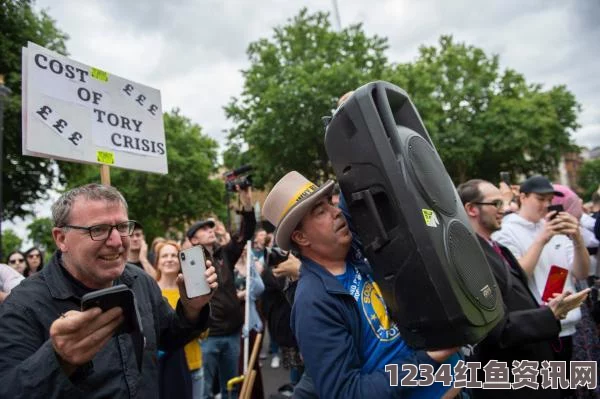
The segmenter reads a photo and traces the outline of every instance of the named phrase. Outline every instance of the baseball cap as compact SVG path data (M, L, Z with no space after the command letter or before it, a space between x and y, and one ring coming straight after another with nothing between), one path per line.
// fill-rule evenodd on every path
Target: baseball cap
M520 191L522 193L526 193L549 194L553 194L559 197L563 197L564 195L561 191L556 191L549 179L545 177L540 175L536 175L529 178L522 183L521 182Z
M215 224L213 220L209 219L204 219L206 220L202 220L195 223L187 230L186 235L190 240L198 230L208 225L212 228L214 228Z

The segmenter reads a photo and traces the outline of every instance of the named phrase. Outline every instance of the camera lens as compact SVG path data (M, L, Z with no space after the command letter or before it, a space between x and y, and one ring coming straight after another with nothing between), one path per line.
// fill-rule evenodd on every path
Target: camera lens
M185 253L181 253L180 256L181 260L184 261L185 261Z

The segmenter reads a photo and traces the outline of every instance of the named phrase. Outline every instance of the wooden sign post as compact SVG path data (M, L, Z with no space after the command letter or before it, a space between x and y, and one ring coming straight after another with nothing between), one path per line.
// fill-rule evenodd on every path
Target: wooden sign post
M109 186L111 185L110 178L110 167L107 165L102 164L100 166L101 184Z

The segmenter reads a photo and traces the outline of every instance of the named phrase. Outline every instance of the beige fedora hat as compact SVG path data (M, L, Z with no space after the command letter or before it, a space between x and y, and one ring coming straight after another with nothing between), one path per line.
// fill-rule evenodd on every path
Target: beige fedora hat
M278 181L268 195L264 203L262 212L264 217L276 227L275 236L275 241L278 246L285 250L289 250L291 234L302 219L312 208L317 201L322 198L331 194L334 186L334 180L329 180L320 187L311 182L295 170L287 174Z

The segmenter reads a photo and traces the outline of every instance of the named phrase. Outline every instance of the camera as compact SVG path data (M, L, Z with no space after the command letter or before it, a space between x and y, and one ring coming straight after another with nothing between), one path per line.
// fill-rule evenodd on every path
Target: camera
M225 187L227 191L232 192L236 192L236 185L242 190L252 186L252 180L251 175L247 174L254 168L250 165L243 165L243 166L223 174L225 181Z
M270 251L268 259L268 265L272 267L277 267L279 264L288 259L289 253L288 251L285 251L276 246L273 246Z

